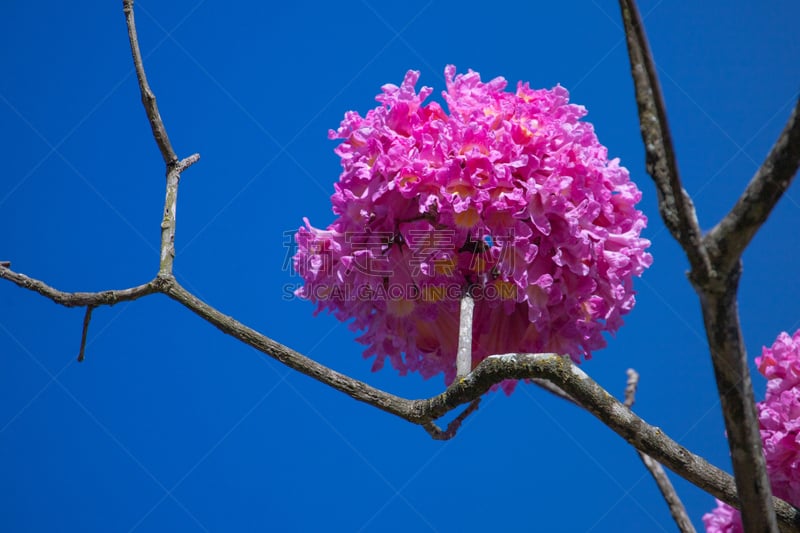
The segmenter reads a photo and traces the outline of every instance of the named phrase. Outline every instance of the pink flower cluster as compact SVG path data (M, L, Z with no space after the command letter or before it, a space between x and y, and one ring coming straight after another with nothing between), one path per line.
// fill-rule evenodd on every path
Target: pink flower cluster
M399 373L420 372L425 378L443 372L448 383L455 377L460 295L469 290L476 298L473 341L473 366L491 354L514 352L558 352L578 362L606 344L602 332L615 332L635 303L631 279L651 264L647 240L639 237L647 218L634 207L642 195L617 159L609 160L590 123L579 120L586 114L584 107L568 103L568 92L559 85L551 90L533 90L521 82L513 93L506 91L506 81L499 77L484 83L477 72L456 75L453 65L445 68L447 91L443 92L449 113L435 101L422 105L433 89L414 90L420 72L408 71L400 87L386 84L377 99L380 105L363 116L351 111L329 138L344 141L335 149L344 167L331 200L336 220L324 230L312 227L307 219L296 235L295 268L306 284L296 292L344 321L352 319L351 328L365 332L358 340L368 346L364 357L375 356L373 371L382 368L387 358ZM513 382L503 386L510 393Z
M764 347L760 358L755 359L759 370L768 380L765 400L757 404L760 430L768 474L773 494L794 505L800 505L800 329L791 336L784 332L779 335L772 347ZM739 511L717 500L717 508L702 517L707 531L715 533L741 533L743 529Z

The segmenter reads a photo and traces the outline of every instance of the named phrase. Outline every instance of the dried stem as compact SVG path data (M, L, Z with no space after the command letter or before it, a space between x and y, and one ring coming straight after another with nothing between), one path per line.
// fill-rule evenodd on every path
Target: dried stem
M77 359L78 362L82 362L85 357L85 350L88 334L89 325L91 320L92 313L95 308L95 305L88 305L85 314L83 324L81 342L79 352Z
M667 503L674 521L682 533L695 533L696 531L688 515L684 506L667 475L662 466L648 455L637 450L639 456L645 466L650 473L657 485L663 497ZM638 385L639 375L634 369L628 369L624 405L629 408L633 406Z

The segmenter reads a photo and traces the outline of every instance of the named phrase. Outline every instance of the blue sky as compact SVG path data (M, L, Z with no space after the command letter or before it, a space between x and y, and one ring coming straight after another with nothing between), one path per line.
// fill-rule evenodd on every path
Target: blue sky
M590 415L532 386L520 386L512 396L490 394L452 442L433 442L422 429L355 401L238 344L161 295L94 311L85 363L75 363L84 311L66 309L4 281L0 290L0 530L17 532L94 531L674 531L666 506L633 450ZM441 92L447 63L539 87L566 86L574 102L585 105L602 143L627 167L643 192L654 264L636 284L639 302L614 340L582 367L613 394L622 394L629 366L642 374L636 411L685 446L729 470L728 453L696 296L685 277L687 262L658 217L654 187L646 174L620 18L616 2L443 3L431 1L282 4L185 0L162 3L137 2L137 18L145 65L178 156L199 152L203 159L184 175L179 197L176 275L185 286L224 312L335 369L407 398L429 396L443 390L441 378L398 377L390 368L373 375L353 332L329 316L312 317L313 305L281 296L298 279L285 269L284 233L298 228L304 215L321 227L332 220L329 198L340 167L327 133L349 108L366 112L383 83L399 83L410 67L422 71L421 83ZM164 168L139 101L120 2L46 2L8 2L0 21L0 148L4 161L0 192L0 259L63 290L98 290L138 285L157 271ZM704 230L725 214L758 166L788 117L800 80L797 2L710 1L699 4L647 0L641 6L660 73L685 188L693 195ZM751 359L782 330L800 328L800 291L795 264L800 257L800 190L793 185L746 253L739 307ZM673 476L694 522L713 506L713 498ZM755 377L756 395L763 396L764 381Z

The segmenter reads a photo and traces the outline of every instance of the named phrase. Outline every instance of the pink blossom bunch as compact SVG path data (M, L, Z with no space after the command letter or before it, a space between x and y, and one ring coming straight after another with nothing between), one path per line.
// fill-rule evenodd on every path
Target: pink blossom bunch
M755 359L759 370L768 380L765 401L757 403L760 431L768 474L773 494L796 506L800 504L800 329L791 336L785 332L781 333L770 348L764 347L760 358ZM715 533L740 533L743 529L739 511L718 500L716 509L702 517L707 531Z
M448 384L455 376L460 296L469 290L475 298L473 366L491 354L514 352L558 352L578 362L606 344L602 332L615 332L635 303L632 279L650 265L649 241L639 237L647 218L634 207L642 195L617 159L608 160L606 148L599 143L591 124L580 120L586 113L584 107L568 103L568 92L559 85L551 90L534 90L521 82L514 93L506 91L506 81L499 77L484 84L477 72L456 75L453 65L445 68L447 113L438 102L423 103L433 89L414 89L420 72L408 71L400 87L386 84L376 99L381 104L363 117L356 112L347 112L338 130L329 132L329 138L343 140L336 150L344 167L331 200L336 220L324 230L313 227L307 219L296 235L295 269L306 282L296 294L312 301L362 332L359 341L367 345L364 357L375 357L373 371L382 368L387 358L400 373L419 372L426 378L442 372ZM514 385L508 382L503 388L509 393Z

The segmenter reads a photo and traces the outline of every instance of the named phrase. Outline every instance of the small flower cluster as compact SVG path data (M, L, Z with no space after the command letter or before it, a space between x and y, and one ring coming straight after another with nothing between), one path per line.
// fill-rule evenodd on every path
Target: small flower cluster
M375 356L373 371L382 367L387 358L400 373L419 372L426 378L443 372L448 383L454 378L460 303L446 287L459 286L465 291L479 290L499 296L476 301L473 340L473 366L489 355L514 351L562 353L577 362L605 344L602 332L615 332L635 303L632 279L650 265L649 242L639 236L647 220L635 207L642 195L617 159L608 160L606 148L599 143L591 124L580 120L586 113L583 107L569 103L566 89L534 90L522 82L510 93L502 77L484 83L477 72L456 75L453 65L445 69L447 90L443 94L449 113L436 102L422 103L433 91L426 86L416 93L417 71L409 71L400 86L385 85L377 99L380 105L364 116L348 111L339 128L328 136L344 141L335 149L344 168L331 199L336 220L325 230L314 228L307 219L296 235L294 267L306 283L296 294L318 304L317 312L326 309L364 334L358 340L368 346L364 357ZM369 294L385 293L388 286L414 287L413 295L398 294L390 298L347 298L344 286L369 288ZM503 386L510 393L513 382Z
M759 370L768 380L765 401L757 403L760 431L767 470L773 494L794 505L800 505L800 329L791 336L784 332L779 335L772 347L764 347L760 358L755 359ZM707 531L714 533L743 533L740 512L724 503L717 500L717 508L703 517Z

